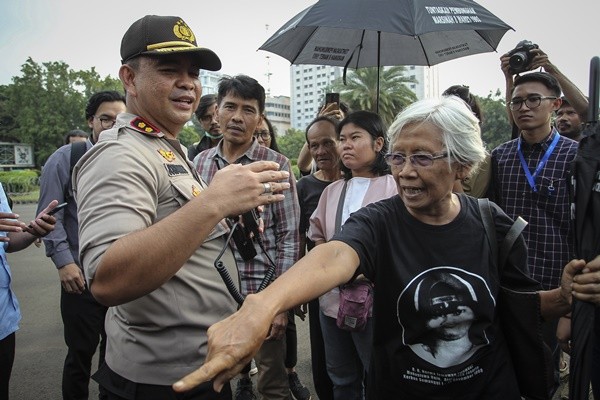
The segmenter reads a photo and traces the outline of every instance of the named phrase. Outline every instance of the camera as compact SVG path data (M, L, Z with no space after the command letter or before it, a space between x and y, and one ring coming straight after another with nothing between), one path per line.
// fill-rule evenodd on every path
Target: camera
M250 236L251 232L257 240L260 234L258 227L258 221L260 217L255 209L252 209L242 215L242 220L244 224L243 228L240 224L234 225L235 221L230 221L230 226L235 226L232 234L232 238L241 257L246 261L251 260L257 255L253 240Z
M528 70L534 55L531 54L531 50L539 48L539 46L527 40L523 40L518 43L516 47L508 53L510 57L509 60L509 72L512 74L517 74Z

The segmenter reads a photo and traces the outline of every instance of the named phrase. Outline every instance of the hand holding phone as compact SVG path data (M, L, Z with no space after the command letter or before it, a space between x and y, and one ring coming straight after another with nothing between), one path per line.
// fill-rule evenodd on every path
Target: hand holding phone
M338 107L339 108L340 97L339 93L326 93L325 98L325 105L332 104L330 103L335 103Z
M54 208L46 213L46 215L50 215L51 216L55 214L66 207L68 203L66 202L62 202L64 203L59 204ZM27 227L29 229L33 229L33 227L30 223Z
M68 203L66 202L62 202L64 203L59 204L54 208L45 214L49 215L53 215L59 211L63 209L67 206Z

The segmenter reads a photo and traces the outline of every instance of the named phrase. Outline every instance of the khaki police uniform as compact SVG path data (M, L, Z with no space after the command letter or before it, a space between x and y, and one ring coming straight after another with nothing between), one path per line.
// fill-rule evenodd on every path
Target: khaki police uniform
M76 165L73 175L73 186L79 209L80 256L88 284L93 281L97 266L106 250L119 238L135 231L144 229L175 212L203 190L206 186L196 175L178 141L167 140L165 135L137 116L130 114L120 114L114 128L103 132L98 142ZM149 294L130 302L109 308L106 318L107 347L106 352L106 363L112 371L133 382L158 385L169 385L199 367L204 361L207 351L207 330L211 325L233 313L237 307L213 264L225 244L227 229L221 222L211 233L202 245L170 280ZM234 282L239 285L239 279L233 254L228 247L222 258ZM163 260L156 259L157 266Z

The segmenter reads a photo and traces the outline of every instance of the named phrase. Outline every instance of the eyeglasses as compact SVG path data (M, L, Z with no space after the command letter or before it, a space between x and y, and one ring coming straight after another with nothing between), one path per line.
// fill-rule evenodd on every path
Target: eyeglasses
M404 155L400 153L388 153L384 155L384 160L391 166L396 166L401 167L405 164L407 159L409 159L412 166L415 167L428 167L432 166L435 160L447 157L449 153L442 153L437 155L424 153L415 154L408 156Z
M270 139L270 132L268 131L257 131L259 132L255 132L253 136L258 139L259 137L264 141L266 141Z
M112 128L115 124L116 123L116 119L104 116L99 117L93 116L100 121L101 127L105 130Z
M558 98L554 96L530 96L522 100L521 98L513 99L509 102L509 106L512 111L520 110L524 102L529 109L534 109L540 106L542 100L550 99L554 100Z

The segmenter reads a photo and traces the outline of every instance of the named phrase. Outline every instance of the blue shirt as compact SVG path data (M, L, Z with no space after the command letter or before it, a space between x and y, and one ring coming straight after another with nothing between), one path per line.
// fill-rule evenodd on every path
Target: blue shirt
M11 280L11 274L9 265L7 261L5 249L9 243L4 242L0 244L0 334L0 341L20 328L18 325L21 318L21 315L17 299L10 287ZM8 204L8 200L4 191L2 184L0 182L0 212L12 213ZM6 232L0 231L0 236L6 236Z

